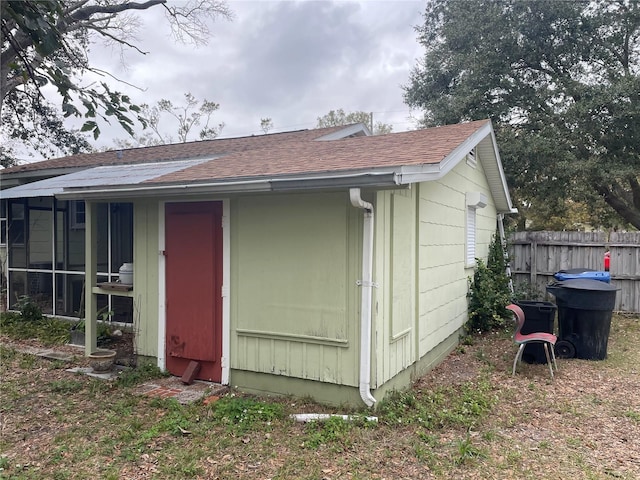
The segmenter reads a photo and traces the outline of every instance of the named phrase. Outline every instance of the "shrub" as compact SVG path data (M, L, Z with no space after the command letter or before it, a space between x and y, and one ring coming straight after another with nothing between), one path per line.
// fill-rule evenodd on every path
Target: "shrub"
M0 330L2 334L14 339L37 339L46 345L61 344L67 343L69 339L69 322L65 320L54 318L50 318L42 316L38 320L27 319L21 314L10 312L0 313Z
M544 293L535 285L528 282L519 282L514 285L514 292L513 296L515 300L533 300L544 301Z
M469 301L469 316L466 326L468 331L484 332L496 329L503 329L506 325L506 320L511 317L505 307L511 302L511 291L509 285L509 279L506 273L507 261L502 243L494 236L490 246L487 265L480 259L476 259L476 267L468 295Z
M37 322L43 318L42 309L34 302L33 302L29 296L24 295L19 297L17 304L18 310L19 310L23 320L29 322Z

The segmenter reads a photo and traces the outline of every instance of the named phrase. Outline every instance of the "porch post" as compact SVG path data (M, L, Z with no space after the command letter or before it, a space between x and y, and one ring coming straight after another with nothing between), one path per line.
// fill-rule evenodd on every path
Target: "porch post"
M88 355L96 351L97 345L97 319L96 310L97 300L96 296L93 292L93 288L97 281L97 204L94 202L86 202L85 209L85 293L84 298L85 304L84 308L85 322L85 355Z

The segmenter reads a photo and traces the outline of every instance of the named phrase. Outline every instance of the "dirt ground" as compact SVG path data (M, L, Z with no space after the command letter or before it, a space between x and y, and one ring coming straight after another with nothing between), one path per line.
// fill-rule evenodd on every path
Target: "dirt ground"
M492 384L497 386L498 402L488 420L475 435L490 433L503 437L521 453L518 457L523 464L539 465L533 469L546 469L549 473L540 472L539 478L619 478L640 479L640 318L632 316L614 316L609 341L608 358L603 361L572 359L558 359L559 369L551 381L547 365L520 363L515 376L511 376L511 367L515 354L515 347L509 348L510 339L494 334L486 335L472 347L462 347L466 352L456 351L431 372L417 382L415 388L431 388L435 385L450 382L463 382L477 377L485 367L490 366ZM491 452L498 459L510 455L512 450ZM513 475L488 476L479 478L520 478L514 469ZM497 442L498 448L503 448L504 444Z

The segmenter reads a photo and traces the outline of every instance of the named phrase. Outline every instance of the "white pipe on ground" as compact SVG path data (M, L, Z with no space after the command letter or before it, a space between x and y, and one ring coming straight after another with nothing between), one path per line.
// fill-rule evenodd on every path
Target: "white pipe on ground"
M370 407L377 403L370 391L371 347L372 319L372 294L373 284L372 279L373 257L374 219L373 204L364 201L361 197L359 188L351 188L349 191L351 203L354 207L364 209L362 262L362 278L360 282L361 289L361 318L360 341L360 365L359 388L360 395L364 403Z
M300 423L305 423L317 421L324 421L328 420L332 418L340 418L345 421L355 421L361 419L372 422L377 422L379 417L371 416L348 415L332 414L307 413L305 414L291 414L290 418Z

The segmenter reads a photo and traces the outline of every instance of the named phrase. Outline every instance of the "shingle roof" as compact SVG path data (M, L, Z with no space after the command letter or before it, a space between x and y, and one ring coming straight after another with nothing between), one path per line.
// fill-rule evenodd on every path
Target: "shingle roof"
M399 166L409 166L439 163L478 129L486 124L487 120L454 125L376 136L346 138L341 140L322 142L282 142L266 148L238 151L183 170L149 180L145 183L182 183L224 179L317 173Z
M124 150L119 154L113 151L59 158L4 170L0 175L15 173L15 177L26 176L52 177L70 171L90 169L86 174L91 181L75 180L74 174L63 175L54 187L64 189L57 194L63 197L86 199L124 198L158 194L175 195L299 189L367 186L390 187L439 179L445 175L473 149L477 149L497 207L503 212L510 212L512 207L490 120L483 120L454 125L376 136L356 136L363 133L361 125L208 141ZM118 167L127 164L151 167L152 172L144 177L134 176L134 170ZM32 189L50 187L48 179L28 184ZM5 195L23 194L15 189L4 190ZM171 160L175 167L163 168ZM157 168L150 166L154 162L158 163Z
M23 172L31 172L48 169L62 169L112 165L123 165L201 157L218 155L257 149L270 148L286 143L295 142L308 142L343 129L345 126L306 130L224 139L218 139L138 148L79 154L15 166L0 171L2 175Z

